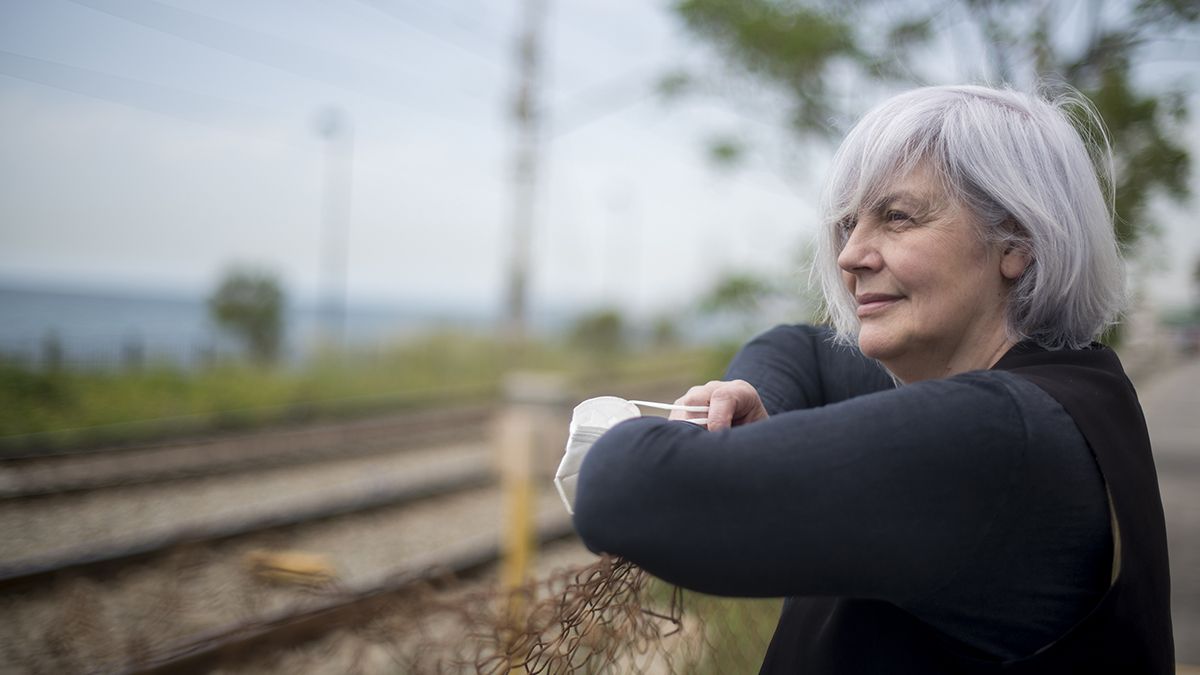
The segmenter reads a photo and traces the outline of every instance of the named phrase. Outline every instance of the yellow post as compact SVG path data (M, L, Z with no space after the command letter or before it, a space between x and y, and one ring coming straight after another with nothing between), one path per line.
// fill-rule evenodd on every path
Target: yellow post
M532 478L533 441L535 432L531 411L528 405L511 402L501 416L499 434L499 451L501 482L504 497L501 583L506 589L513 590L523 585L531 561L534 536L533 529L533 510L534 490Z
M535 480L535 459L546 453L539 453L538 442L545 434L539 432L544 425L569 422L556 419L557 408L565 399L565 385L561 376L529 373L513 373L505 378L504 389L506 401L497 428L497 458L503 493L503 511L501 584L509 593L508 618L512 632L508 648L511 672L519 672L522 667L520 638L523 633L526 598L520 591L529 574L536 546L534 521L536 497Z

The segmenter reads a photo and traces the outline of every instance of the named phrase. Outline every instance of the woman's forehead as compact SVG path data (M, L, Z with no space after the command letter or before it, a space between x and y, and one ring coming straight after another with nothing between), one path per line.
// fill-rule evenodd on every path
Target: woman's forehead
M925 203L943 203L949 200L949 193L946 182L939 171L935 169L929 161L920 161L911 167L898 169L886 176L879 176L860 188L856 207L860 209L878 207L899 200L919 201Z
M945 191L938 173L930 165L929 161L922 161L907 170L897 171L890 179L881 181L881 185L872 192L891 193L904 193L925 195Z

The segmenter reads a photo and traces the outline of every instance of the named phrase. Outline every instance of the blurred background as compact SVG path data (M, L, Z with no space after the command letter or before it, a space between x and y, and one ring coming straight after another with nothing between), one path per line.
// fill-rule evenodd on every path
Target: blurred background
M860 112L895 91L926 82L1067 82L1094 98L1107 120L1118 156L1118 204L1138 308L1175 324L1196 308L1200 237L1188 216L1197 179L1187 168L1198 139L1195 8L1189 3L1157 2L815 2L564 3L351 1L338 3L200 3L123 0L5 2L0 37L3 244L0 248L0 349L13 363L115 369L150 363L192 369L243 354L301 369L323 348L377 352L436 328L480 337L516 332L541 339L560 339L582 320L609 313L632 346L667 336L691 343L735 337L812 313L802 262L815 226L815 201L831 149ZM221 302L261 307L263 326Z
M632 0L340 0L336 1L4 0L0 4L0 450L13 462L193 443L222 444L229 434L299 433L468 403L488 406L505 398L505 374L517 369L559 372L558 401L590 393L650 392L668 399L689 382L718 376L737 343L777 323L813 320L820 303L806 282L820 186L835 144L863 111L893 93L922 84L976 82L1075 87L1096 102L1114 146L1118 228L1128 259L1132 304L1123 325L1110 336L1141 386L1200 350L1200 234L1194 216L1200 185L1200 5L1186 0L999 1ZM80 466L20 474L12 462L0 483L11 505L24 494L103 493ZM2 558L12 566L74 552L46 514L46 544L9 538ZM6 518L14 532L35 521L21 506ZM76 517L83 503L66 499L46 511ZM94 536L96 545L124 539L110 532ZM183 521L162 515L164 533Z

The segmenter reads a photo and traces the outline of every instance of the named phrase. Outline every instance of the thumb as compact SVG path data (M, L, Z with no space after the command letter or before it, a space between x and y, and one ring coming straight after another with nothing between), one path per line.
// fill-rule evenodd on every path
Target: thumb
M707 415L708 421L707 428L712 431L731 427L737 412L738 400L735 389L727 387L721 387L714 391L709 402L709 409Z

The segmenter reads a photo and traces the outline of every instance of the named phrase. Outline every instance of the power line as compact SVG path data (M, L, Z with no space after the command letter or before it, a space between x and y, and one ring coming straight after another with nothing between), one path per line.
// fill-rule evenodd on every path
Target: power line
M635 106L655 96L655 88L644 80L631 77L658 68L640 66L620 75L586 87L572 94L555 108L565 111L555 115L550 121L548 135L549 139L556 139L570 134L594 123Z
M257 122L282 116L280 112L217 97L162 85L0 50L0 74L45 86L209 126L226 127L228 120L242 118Z
M356 0L360 3L422 34L479 60L494 69L498 70L502 69L501 64L497 63L498 54L503 54L504 50L489 37L476 34L476 36L496 48L497 53L488 53L479 49L473 44L465 42L434 30L418 21L414 21L412 16L401 12L391 4L381 0Z
M404 80L412 74L346 57L217 19L150 0L68 0L78 5L246 60L252 61L286 72L397 103L407 103L411 95L411 87ZM469 92L461 92L474 98Z

